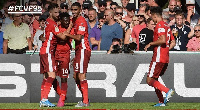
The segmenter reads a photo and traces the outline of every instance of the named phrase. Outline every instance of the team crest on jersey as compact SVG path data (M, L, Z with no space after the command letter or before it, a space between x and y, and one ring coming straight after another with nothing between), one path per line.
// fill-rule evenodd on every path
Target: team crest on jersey
M81 26L79 26L79 31L85 31L85 27Z
M59 32L59 29L56 25L55 28L55 32Z

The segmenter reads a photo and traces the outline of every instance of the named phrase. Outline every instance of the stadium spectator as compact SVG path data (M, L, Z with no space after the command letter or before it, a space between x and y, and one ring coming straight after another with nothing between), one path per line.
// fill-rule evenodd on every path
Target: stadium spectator
M46 21L46 17L47 16L41 15L39 19L39 21L41 29L37 30L35 35L34 38L33 45L34 43L34 51L36 48L39 52L42 45L42 41L40 40L40 36L43 35L44 36L45 27Z
M42 15L40 14L34 14L34 19L32 23L32 28L33 32L31 32L32 36L31 39L32 43L34 38L32 37L34 37L37 30L41 29L40 26L39 21L39 17Z
M104 13L106 9L107 4L105 0L98 0L98 5L99 9L98 7L98 13L102 13L103 12Z
M194 37L191 39L189 41L187 45L187 51L200 51L200 25L196 25L194 28L195 37Z
M147 19L147 27L141 30L139 36L139 51L144 51L145 46L151 42L153 42L153 37L154 31L153 33L155 26L155 24L151 18ZM148 51L153 51L153 47L149 47L151 48L148 48Z
M37 0L29 0L28 4L29 2L29 6L39 6L37 4ZM32 11L34 11L34 9L29 10Z
M130 27L128 22L126 22L122 20L123 12L123 8L121 6L117 6L115 9L114 13L115 12L114 20L115 18L116 22L120 24L122 28L126 30L127 29Z
M147 4L144 4L140 5L140 7L138 13L141 13L139 14L144 15L145 19L148 19L150 16L150 6Z
M3 32L1 30L2 25L3 21L0 17L0 54L3 54Z
M154 7L158 6L158 0L148 0L148 2L149 6Z
M82 5L82 15L87 21L88 19L88 11L91 7L92 9L92 2L90 1L84 1ZM95 9L95 11L96 11L96 10Z
M5 54L9 53L22 54L26 52L26 50L32 50L32 44L30 40L31 35L30 32L28 25L24 23L22 23L22 15L20 14L14 14L12 15L14 20L13 23L9 24L5 27L4 36L3 35L4 40L3 47L3 53ZM12 30L12 32L9 31Z
M141 5L149 3L148 2L148 0L139 0L139 4Z
M60 12L63 13L68 12L68 4L66 3L61 3L60 6Z
M186 17L187 22L191 23L190 24L190 26L194 27L198 22L198 17L199 19L200 15L196 14L195 11L195 0L186 0L186 6L187 10Z
M126 14L122 19L127 22L130 23L132 20L132 18L135 14L135 7L134 3L128 3L126 7L127 12L127 16Z
M120 51L121 45L120 41L121 43L120 39L116 38L113 38L112 41L112 43L108 51L107 50L107 54L116 53L120 53L121 49Z
M176 51L187 51L187 48L186 47L189 40L193 35L194 34L193 29L191 31L191 28L184 24L184 14L181 12L177 12L175 16L175 24L170 27L172 31L173 35L175 38L176 44L174 48L171 50Z
M89 34L89 37L92 49L91 47L91 49L94 50L100 50L100 43L101 33L101 29L103 25L105 20L104 21L104 17L103 13L99 14L98 15L98 20L99 24L92 28Z
M168 66L169 60L169 48L171 48L171 44L169 44L170 36L171 38L169 31L168 32L169 27L167 27L167 24L163 21L162 20L162 10L160 7L156 7L151 9L152 18L155 23L157 23L155 28L154 31L154 37L153 42L151 42L145 46L144 50L145 50L146 52L149 47L154 46L154 48L152 60L149 67L149 72L148 72L146 81L148 85L154 87L155 89L155 91L159 100L159 103L153 106L157 107L162 106L166 106L167 102L168 102L170 97L174 94L174 92L173 90L166 87L158 81L158 78L163 75L166 70ZM166 94L165 100L163 97L162 92L165 92Z
M176 0L177 2L177 6L181 8L182 8L182 5L181 0Z
M162 14L163 21L167 23L168 25L170 21L169 18L169 13L167 11L163 11ZM174 23L173 22L173 24L174 24ZM172 25L172 24L171 23L171 25Z
M111 3L114 1L110 0L106 0L107 5L106 8L107 9L111 9Z
M129 30L128 28L125 34L124 44L129 44L133 42L133 40L132 35L131 37L133 27L139 24L139 20L137 16L134 16L132 19L132 21L130 25L130 26Z
M131 35L133 39L133 43L134 41L137 45L137 49L136 49L138 52L139 48L139 34L142 29L146 27L145 20L145 19L144 15L140 15L140 13L137 14L139 15L135 15L138 17L139 21L139 25L134 26L132 31L132 35Z
M119 6L116 2L112 2L110 5L110 9L113 9L111 10L115 11L116 7Z
M129 0L121 0L123 11L123 16L126 16L127 14L127 8L126 10L127 4L131 1Z
M122 40L123 34L123 30L121 26L117 23L115 22L114 17L114 11L110 9L108 9L107 11L106 9L104 16L105 20L107 23L106 25L105 23L102 27L101 32L101 40L100 49L103 50L109 50L110 46L112 43L112 39L115 38L120 38L118 39Z

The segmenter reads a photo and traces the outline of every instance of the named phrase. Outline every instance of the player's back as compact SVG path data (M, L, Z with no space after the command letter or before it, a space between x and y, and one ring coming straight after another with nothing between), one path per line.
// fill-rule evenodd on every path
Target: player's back
M160 36L164 35L165 36L166 42L164 44L156 46L154 46L152 61L157 62L168 63L169 61L169 46L170 34L171 36L170 32L170 29L164 21L159 21L161 22L158 22L155 28L154 32L154 36L153 41L157 41L158 40Z

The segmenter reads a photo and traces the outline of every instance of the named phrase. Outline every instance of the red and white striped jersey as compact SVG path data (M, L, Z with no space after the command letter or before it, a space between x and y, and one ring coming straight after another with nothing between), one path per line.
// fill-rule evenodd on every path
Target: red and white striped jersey
M164 21L160 21L159 24L158 22L154 30L154 36L153 41L157 41L159 38L159 36L164 35L165 35L166 41L166 43L161 45L154 46L152 61L155 62L169 63L169 44L170 40L174 40L174 37L173 37L170 29Z
M79 17L74 21L72 18L73 25L74 24L72 29L71 32L72 35L82 35L82 37L81 41L76 41L75 39L75 50L81 49L85 49L89 51L91 51L89 44L88 35L88 26L86 21L84 17L81 16Z
M54 54L56 49L57 42L57 38L56 35L60 33L57 23L53 20L49 18L45 21L47 22L46 25L45 31L45 35L44 35L46 39L42 44L42 46L40 50L40 54L44 54L49 53Z

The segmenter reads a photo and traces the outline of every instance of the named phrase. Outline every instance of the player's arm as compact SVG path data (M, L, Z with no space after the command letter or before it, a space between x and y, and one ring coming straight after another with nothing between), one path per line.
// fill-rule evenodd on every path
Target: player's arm
M145 46L144 50L147 51L147 49L151 46L157 45L161 45L165 43L166 43L166 36L165 35L161 35L160 37L159 35L159 39L153 42L151 42Z
M64 34L68 37L69 37L77 41L81 41L83 35L77 34L79 35L72 35L68 33Z
M173 49L176 44L175 39L170 42L169 51L170 49L171 51L172 47Z

